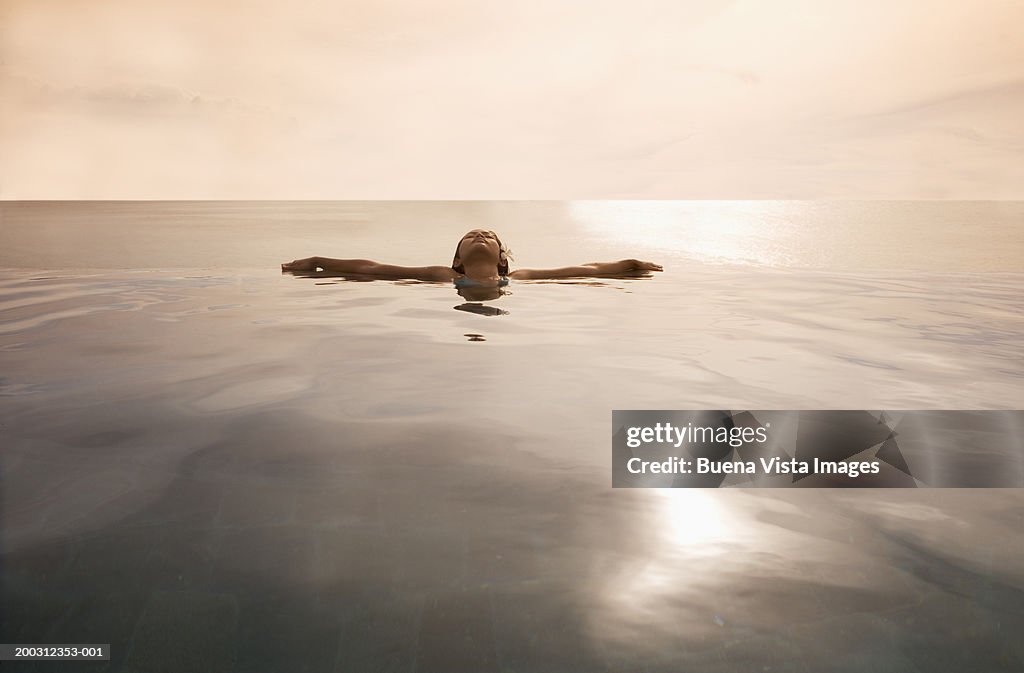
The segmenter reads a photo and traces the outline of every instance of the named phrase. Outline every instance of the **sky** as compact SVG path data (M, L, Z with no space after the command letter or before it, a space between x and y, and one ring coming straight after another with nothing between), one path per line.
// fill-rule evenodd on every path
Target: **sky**
M299 3L265 0L89 0L0 0L0 199L828 199L1024 199L1024 71L1024 2L997 0L675 0L495 2L488 0L311 0Z

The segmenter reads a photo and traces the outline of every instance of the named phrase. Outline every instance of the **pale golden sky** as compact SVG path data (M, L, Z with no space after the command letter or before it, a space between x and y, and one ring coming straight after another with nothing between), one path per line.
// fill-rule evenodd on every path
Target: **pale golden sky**
M890 198L1023 199L1024 191L1024 43L1019 38L1024 2L993 0L661 0L494 2L483 0L222 0L215 2L176 0L3 0L0 4L0 199L376 198Z

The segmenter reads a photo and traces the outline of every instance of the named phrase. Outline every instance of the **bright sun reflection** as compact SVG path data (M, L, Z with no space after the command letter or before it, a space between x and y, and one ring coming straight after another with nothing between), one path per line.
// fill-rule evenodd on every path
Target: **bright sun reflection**
M730 537L734 529L729 523L729 517L719 498L720 494L715 491L707 491L695 489L658 489L656 492L660 501L660 518L667 524L663 527L667 541L682 548L689 553L710 552L712 547Z
M712 624L714 615L688 608L687 596L701 596L719 577L729 554L737 552L744 538L749 539L756 524L733 496L714 489L649 489L651 496L648 524L659 532L656 541L641 554L624 562L611 575L600 573L600 597L606 609L594 612L591 623L595 636L603 640L636 643L638 639L656 642L661 637L676 637L681 629L696 633ZM735 559L727 564L735 567Z
M640 246L656 253L674 253L686 258L717 262L779 266L789 263L796 252L792 247L799 244L795 223L800 215L794 211L804 207L798 203L782 201L640 201L593 202L582 201L569 203L570 214L593 235L617 246L632 249Z

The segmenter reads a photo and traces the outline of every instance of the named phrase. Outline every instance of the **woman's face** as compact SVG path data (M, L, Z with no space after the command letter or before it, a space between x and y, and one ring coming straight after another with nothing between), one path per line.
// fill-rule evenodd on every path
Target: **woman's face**
M500 254L500 245L497 235L492 231L480 229L474 229L464 235L459 244L459 257L463 262L469 257L481 255L486 255L493 258L497 264Z

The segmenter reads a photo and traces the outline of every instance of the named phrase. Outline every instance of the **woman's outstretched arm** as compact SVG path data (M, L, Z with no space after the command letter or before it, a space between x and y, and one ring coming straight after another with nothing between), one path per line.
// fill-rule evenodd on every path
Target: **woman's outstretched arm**
M510 277L518 279L544 279L605 276L616 276L638 272L655 271L662 271L663 267L659 264L633 259L626 259L613 262L595 262L582 265L547 269L519 269L509 273Z
M388 279L413 279L446 281L455 277L455 273L451 268L442 266L411 267L383 264L371 260L357 259L335 259L323 257L310 257L281 264L282 272L313 272L319 269L331 272L365 275Z

